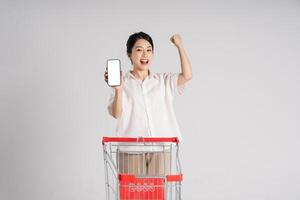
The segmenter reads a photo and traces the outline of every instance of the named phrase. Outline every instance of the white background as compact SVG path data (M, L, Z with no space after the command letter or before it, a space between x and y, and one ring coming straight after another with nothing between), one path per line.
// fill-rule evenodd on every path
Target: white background
M184 140L181 151L184 174L183 191L185 200L300 200L300 124L300 58L300 1L292 0L270 1L159 1L65 1L8 1L1 1L0 12L0 74L1 104L0 117L1 121L0 156L0 200L89 200L104 199L104 176L101 137L105 135L114 135L116 121L108 115L106 108L110 90L102 78L107 58L121 58L123 71L132 68L126 54L126 42L130 34L140 31L150 34L154 41L154 59L151 69L157 72L180 72L178 52L169 39L175 33L181 33L184 46L192 64L193 78L187 85L184 95L175 99L176 113Z

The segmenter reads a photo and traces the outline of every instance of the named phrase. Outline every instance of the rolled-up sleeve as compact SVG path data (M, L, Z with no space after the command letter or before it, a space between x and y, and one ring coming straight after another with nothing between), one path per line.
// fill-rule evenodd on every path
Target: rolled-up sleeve
M185 84L181 85L178 85L178 81L179 73L164 73L164 80L167 92L169 90L173 97L174 96L182 95L185 89Z

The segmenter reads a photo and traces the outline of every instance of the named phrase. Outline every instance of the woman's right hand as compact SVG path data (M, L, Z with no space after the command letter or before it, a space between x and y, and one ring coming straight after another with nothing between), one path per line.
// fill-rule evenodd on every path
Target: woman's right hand
M123 83L124 85L123 81L123 77L122 72L121 70L121 78L120 76L121 80L121 85L117 86L110 86L114 88L115 88L116 91L121 91L123 88ZM104 73L104 79L107 84L108 84L108 77L107 66Z

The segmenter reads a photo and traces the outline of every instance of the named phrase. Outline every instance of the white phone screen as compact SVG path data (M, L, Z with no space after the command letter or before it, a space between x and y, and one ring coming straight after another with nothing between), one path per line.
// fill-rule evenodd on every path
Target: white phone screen
M108 85L111 86L119 86L121 84L120 73L121 68L121 64L119 59L109 59L107 62L108 79Z

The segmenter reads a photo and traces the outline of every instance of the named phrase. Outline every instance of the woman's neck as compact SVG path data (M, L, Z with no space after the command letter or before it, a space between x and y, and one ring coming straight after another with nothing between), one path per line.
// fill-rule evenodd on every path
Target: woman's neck
M134 75L134 77L140 80L144 81L145 79L149 74L150 73L149 69L145 70L138 70L134 69L130 72Z

